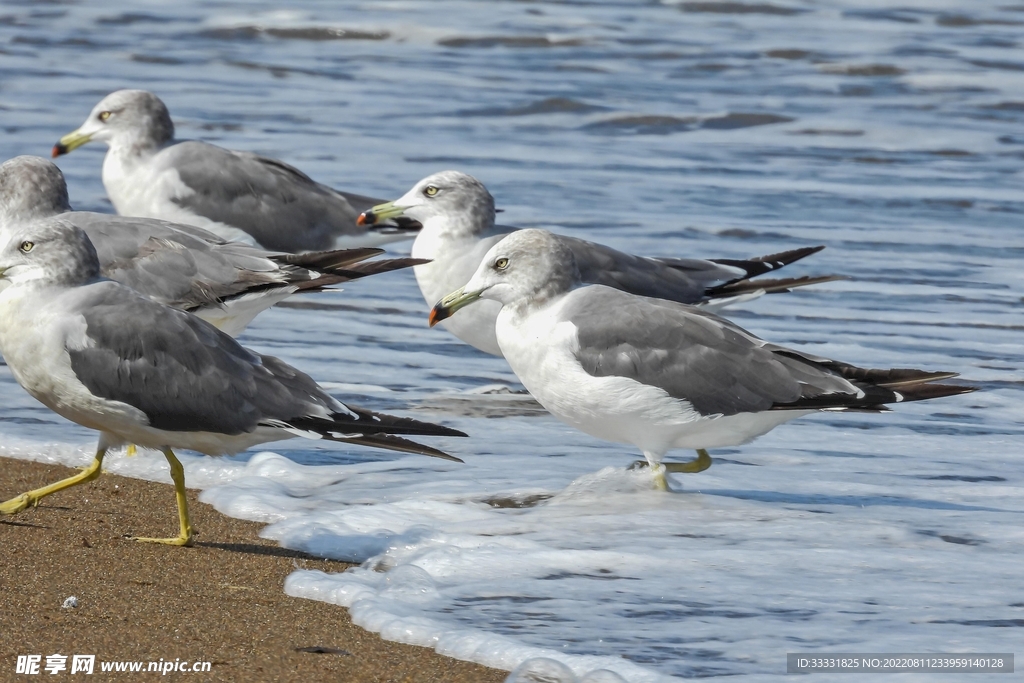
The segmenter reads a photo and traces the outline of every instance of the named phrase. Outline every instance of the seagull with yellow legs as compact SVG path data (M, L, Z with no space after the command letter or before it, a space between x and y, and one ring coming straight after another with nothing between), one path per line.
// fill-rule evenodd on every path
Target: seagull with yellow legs
M658 489L667 490L666 472L701 472L712 464L706 449L745 444L788 421L819 411L887 412L887 404L938 398L971 392L976 387L938 383L957 374L909 369L866 369L765 342L727 320L699 308L667 300L633 295L610 287L584 283L574 252L560 238L544 230L522 230L505 237L488 251L465 286L440 300L430 312L430 326L483 299L501 304L494 331L502 353L526 389L557 418L593 436L637 447L644 455ZM662 463L669 450L696 449L698 459L681 463Z
M35 398L67 419L100 432L95 459L84 471L55 484L29 491L0 504L1 514L14 514L38 503L40 499L97 477L107 450L131 444L161 451L169 462L177 498L179 529L178 536L137 540L187 546L194 540L185 494L184 471L172 449L182 448L210 455L232 454L255 445L297 436L343 442L457 460L444 452L403 438L407 435L466 436L457 430L408 418L395 417L344 404L328 394L304 373L273 357L251 352L203 319L149 299L122 284L102 277L96 250L84 231L59 216L6 228L0 240L0 279L5 281L0 294L0 350L15 379Z
M345 249L297 255L269 251L248 244L232 243L199 228L150 218L120 216L71 210L65 178L59 168L46 159L24 155L0 163L0 231L35 221L56 217L83 230L96 248L102 275L122 283L156 301L195 314L232 336L238 336L259 313L295 294L319 292L348 281L424 263L422 259L401 258L366 260L384 252L373 248ZM138 448L130 443L126 454L134 457Z

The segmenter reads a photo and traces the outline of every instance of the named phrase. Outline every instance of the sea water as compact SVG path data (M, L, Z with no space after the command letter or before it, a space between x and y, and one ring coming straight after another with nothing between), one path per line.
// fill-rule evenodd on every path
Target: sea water
M982 390L974 394L902 406L882 415L815 415L783 426L750 445L713 451L714 466L702 474L673 477L673 493L653 492L648 475L626 469L639 452L576 432L537 409L505 364L426 326L427 307L408 271L368 278L337 292L297 298L257 318L241 341L302 368L343 401L458 427L469 439L428 439L466 464L295 439L223 459L182 454L189 485L225 514L269 523L263 534L290 548L359 564L343 574L297 571L285 581L288 594L347 606L358 624L389 639L431 647L447 655L509 670L531 657L553 657L580 675L603 668L634 682L703 676L758 682L784 676L787 652L1012 652L1024 634L1024 371L1024 193L1024 8L1005 3L752 0L741 2L396 2L382 2L142 4L5 2L0 16L0 157L46 153L59 136L77 127L100 97L123 86L153 89L170 107L180 135L277 157L338 188L393 200L428 173L452 167L476 175L492 190L506 224L551 229L645 255L742 258L819 243L828 249L786 270L792 275L843 274L851 279L749 302L728 312L733 320L773 342L863 365L956 371ZM95 434L58 418L26 395L3 367L0 376L2 455L79 465L91 457ZM77 208L110 212L99 177L103 148L92 144L58 160ZM108 457L109 471L168 481L162 456Z

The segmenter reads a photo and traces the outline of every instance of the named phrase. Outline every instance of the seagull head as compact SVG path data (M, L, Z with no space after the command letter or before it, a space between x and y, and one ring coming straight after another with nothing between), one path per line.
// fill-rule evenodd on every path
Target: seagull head
M110 146L144 149L157 149L174 138L174 128L167 107L155 94L141 90L119 90L103 98L93 109L83 124L76 130L60 138L52 151L53 158L65 154L91 141L96 140L105 142Z
M0 277L12 284L32 282L45 285L73 286L86 283L99 277L100 271L98 256L92 243L83 230L58 217L32 222L4 231L3 245L0 249Z
M0 165L0 228L16 222L45 218L71 210L65 180L59 168L46 159L27 155L13 158Z
M417 220L424 226L423 232L430 230L439 231L453 237L472 237L485 232L494 226L495 218L495 207L493 197L481 182L469 175L456 171L443 171L424 178L398 200L375 206L358 217L357 225L373 225L386 219L404 216Z
M545 230L527 229L513 232L492 247L484 257L475 273L463 288L448 295L436 304L430 312L429 323L431 327L481 298L495 300L505 305L542 304L579 284L580 276L573 253L557 236Z

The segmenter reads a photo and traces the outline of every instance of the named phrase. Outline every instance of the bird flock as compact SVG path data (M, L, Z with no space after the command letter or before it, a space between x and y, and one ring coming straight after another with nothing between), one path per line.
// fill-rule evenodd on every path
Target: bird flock
M706 449L743 444L794 418L818 411L885 412L890 404L973 392L969 385L944 382L956 373L907 369L868 369L765 342L716 313L731 304L837 279L841 276L779 277L776 271L824 248L810 246L746 260L642 257L565 235L497 225L494 199L479 180L454 170L432 174L392 202L334 190L281 161L192 140L177 140L168 107L150 91L120 90L100 100L79 128L61 137L51 152L56 158L95 140L107 144L101 179L118 215L73 211L61 170L44 158L23 155L0 164L0 351L17 382L53 412L100 433L94 460L77 475L0 502L0 514L17 514L51 494L97 477L109 449L142 447L161 451L168 461L178 501L178 535L137 540L184 546L194 541L182 469L173 449L220 455L295 436L461 460L409 437L467 437L451 427L371 411L333 397L300 369L245 348L233 339L262 311L295 294L321 291L350 280L412 267L425 300L429 326L440 324L466 344L505 359L531 395L557 418L593 436L638 448L656 489L668 490L667 472L701 472L713 463ZM378 258L385 242L414 238L410 258ZM672 449L693 449L698 457L685 462L662 462Z

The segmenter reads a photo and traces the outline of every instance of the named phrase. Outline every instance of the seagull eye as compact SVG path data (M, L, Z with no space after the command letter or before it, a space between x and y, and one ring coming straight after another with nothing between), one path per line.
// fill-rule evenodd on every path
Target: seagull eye
M501 257L496 260L493 267L497 270L502 270L506 269L509 263L509 259L505 257Z
M99 120L104 122L108 120L111 116L113 112L107 111L102 111L104 112L100 112L98 116Z
M34 247L34 243L30 241L23 241L19 247L19 250L24 253L30 252Z
M428 185L428 186L424 188L423 193L428 197L433 197L437 195L439 191L438 187L432 185Z

